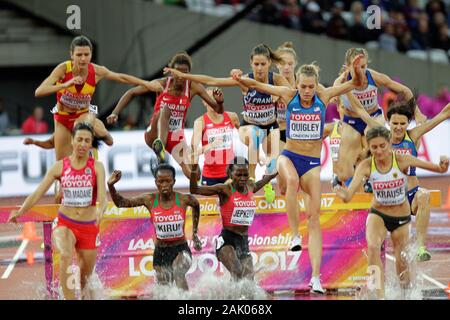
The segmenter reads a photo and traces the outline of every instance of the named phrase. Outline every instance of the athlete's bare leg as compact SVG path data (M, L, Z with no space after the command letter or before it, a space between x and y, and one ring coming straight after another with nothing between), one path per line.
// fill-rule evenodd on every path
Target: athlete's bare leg
M186 274L189 269L191 265L191 259L186 251L184 251L179 253L175 259L172 264L174 278L175 284L176 282L177 287L187 291L188 290L189 290L188 284L186 278Z
M55 248L60 255L60 263L59 280L65 300L72 300L76 299L75 293L76 283L77 277L73 274L72 269L73 256L75 249L76 238L71 230L65 227L61 226L53 230L52 235L52 242Z
M95 299L95 295L91 288L86 288L87 283L92 275L96 263L97 249L91 250L77 250L77 254L78 262L80 269L80 285L83 299Z
M384 299L385 295L384 272L381 257L381 249L382 245L386 238L387 232L384 222L382 218L374 214L369 214L367 218L366 227L366 238L368 249L368 267L374 266L376 270L375 277L380 277L375 279L375 284L379 284L379 287L376 287L376 293L378 299Z

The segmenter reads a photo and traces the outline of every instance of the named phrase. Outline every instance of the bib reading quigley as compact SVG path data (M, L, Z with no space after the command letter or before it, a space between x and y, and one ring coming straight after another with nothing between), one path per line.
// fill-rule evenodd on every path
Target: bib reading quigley
M163 208L160 204L159 194L157 192L151 211L151 216L152 222L154 226L157 239L169 242L172 241L182 240L185 239L184 227L185 227L186 212L181 206L178 193L175 193L175 202L171 209L167 209Z
M317 95L314 95L312 106L305 108L301 105L300 95L297 93L288 105L286 113L286 135L288 139L297 140L317 140L322 139L324 128L326 105L319 99Z

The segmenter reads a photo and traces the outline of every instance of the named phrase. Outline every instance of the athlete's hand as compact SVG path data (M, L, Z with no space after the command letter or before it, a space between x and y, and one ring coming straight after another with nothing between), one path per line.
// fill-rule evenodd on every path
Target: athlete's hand
M449 158L446 156L442 156L441 155L439 164L441 171L441 173L444 173L448 171L449 165Z
M177 70L172 68L167 67L163 69L164 74L166 74L170 73L174 78L179 79L183 79L183 73Z
M230 71L230 75L233 79L237 80L237 78L241 78L243 74L243 71L239 69L233 69Z
M20 215L19 210L12 210L10 213L10 214L7 221L8 223L13 222L13 223L17 223L17 219Z
M110 125L116 124L118 120L118 115L113 113L111 114L107 117L107 123Z
M223 104L224 100L223 93L221 89L219 88L215 88L213 91L213 96L217 103L219 104Z
M192 237L192 238L194 245L194 249L197 251L201 251L202 247L202 244L197 234L195 232Z
M26 145L34 144L34 140L31 138L28 137L24 139L23 144Z
M121 176L122 172L119 170L114 170L111 175L109 179L108 180L108 185L113 185L118 182L121 178Z
M364 76L363 72L360 66L361 59L364 58L364 54L359 54L353 59L352 63L352 67L354 71L354 76L352 79L352 81L355 86L359 86L362 85Z

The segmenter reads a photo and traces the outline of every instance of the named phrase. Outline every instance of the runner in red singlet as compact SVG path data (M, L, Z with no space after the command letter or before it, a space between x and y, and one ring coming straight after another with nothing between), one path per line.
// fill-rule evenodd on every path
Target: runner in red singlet
M186 159L188 149L185 141L184 130L186 115L191 103L192 99L197 95L204 100L218 113L223 113L223 106L210 97L205 90L203 86L193 81L183 80L169 76L161 79L157 80L164 89L155 102L154 111L148 127L145 133L145 140L148 146L154 150L160 163L165 160L165 148L173 156L175 160L181 167L186 177L190 177L190 171ZM106 119L110 125L116 123L120 113L128 104L134 96L143 94L148 92L148 89L141 86L129 90L124 94L110 116ZM169 63L169 67L183 72L190 73L192 66L192 61L189 55L183 51L174 55Z
M239 127L239 119L237 114L233 112L226 112L219 114L212 109L206 102L202 101L207 110L207 112L195 120L194 125L191 143L192 148L199 155L204 153L204 163L202 173L202 185L214 185L218 183L224 183L228 180L227 167L234 158L234 144L233 139L234 129ZM223 101L223 92L218 88L208 88L207 91L210 96L215 96L216 101Z
M53 110L55 126L55 150L56 160L59 160L71 154L72 150L72 146L70 142L72 129L75 123L79 121L86 121L93 126L97 107L90 104L95 91L96 86L101 79L106 79L128 84L142 85L146 87L150 90L157 90L161 86L157 83L151 83L129 75L111 71L105 67L91 63L93 48L89 39L84 36L78 36L73 39L70 48L71 60L60 63L44 81L39 86L35 92L35 97L42 97L57 93L57 104Z
M151 214L152 223L156 234L156 244L153 256L153 264L158 283L162 285L167 285L175 281L176 286L184 290L188 290L188 284L186 280L186 274L190 267L192 262L191 253L185 234L186 211L188 206L192 208L192 220L193 218L192 238L195 251L200 251L202 247L201 242L197 235L200 213L200 208L198 200L192 195L179 193L174 191L173 187L175 183L175 169L171 166L167 164L160 164L154 171L156 185L158 189L158 193L145 193L135 197L129 198L125 198L118 193L113 185L121 179L121 171L115 170L107 182L111 197L117 207L134 207L145 206Z
M220 260L229 271L235 280L241 279L245 277L252 279L254 275L252 258L250 254L248 243L248 229L252 224L256 209L256 201L253 195L278 174L265 175L262 180L255 182L249 178L249 168L248 161L244 158L240 157L236 157L227 169L228 175L232 182L225 184L217 184L213 186L198 186L196 176L198 164L193 164L190 180L190 193L208 196L218 195L220 203L220 211L222 219L223 229L216 241L216 254Z
M56 218L53 225L52 240L54 247L60 254L60 267L59 280L62 290L65 299L75 299L74 285L71 285L73 254L77 253L78 266L80 270L80 278L82 293L82 297L86 297L85 286L94 269L96 258L97 248L99 244L99 224L107 205L107 201L105 185L105 171L102 163L89 156L89 151L97 142L94 137L94 129L86 123L79 123L74 127L72 143L73 150L72 155L56 162L46 175L38 187L25 201L19 210L12 210L8 221L16 222L17 218L28 211L47 191L55 180L60 180L63 198ZM100 202L96 208L96 201Z

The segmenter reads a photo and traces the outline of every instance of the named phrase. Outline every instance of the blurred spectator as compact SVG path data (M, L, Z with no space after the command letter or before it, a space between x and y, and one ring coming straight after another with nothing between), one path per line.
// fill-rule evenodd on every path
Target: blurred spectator
M419 47L419 49L425 50L431 47L431 41L429 31L428 16L424 13L419 15L419 19L418 20L416 29L413 30L413 38Z
M439 35L441 26L447 24L446 19L443 13L441 12L435 12L430 21L430 27L431 41L433 48L435 45L437 41L438 43L440 35L439 37Z
M393 23L389 21L390 22L386 22L383 29L385 31L380 35L379 40L379 44L380 48L384 49L391 52L396 52L397 50L397 40L394 35L394 25Z
M281 18L282 24L288 28L294 29L298 29L297 30L301 28L300 21L301 9L296 0L286 0L284 6L281 11Z
M4 107L3 100L0 96L0 135L4 135L8 133L10 127L10 123L8 114Z
M426 5L425 9L427 13L430 17L432 17L436 14L434 13L441 12L445 17L447 14L444 1L438 0L430 0Z
M360 23L363 25L367 24L366 23L368 14L367 13L362 2L358 1L351 2L351 6L350 10L351 14L347 22L348 25L351 26L355 25L356 23Z
M281 15L280 8L281 8L276 0L264 0L259 11L258 12L257 16L257 20L263 23L271 24L273 25L277 25L281 24Z
M406 0L406 5L403 10L404 15L405 15L408 26L412 29L415 29L417 26L418 20L421 13L422 12L423 12L422 8L420 8L417 2L417 0Z
M342 15L344 5L342 1L337 1L333 6L331 10L332 14L329 21L328 21L326 29L326 33L329 37L339 39L346 39L348 34L348 29L347 24L345 20Z
M326 22L325 22L321 13L321 9L318 3L314 1L310 1L306 4L303 16L301 17L302 31L318 34L322 34L325 30L326 26Z
M22 125L22 134L40 134L47 133L48 131L48 125L43 118L44 111L42 107L38 106L36 106L33 111L33 114L28 117L24 122Z
M355 15L353 20L353 24L349 29L349 40L354 42L361 43L365 43L371 40L371 39L365 24L362 20L362 15Z
M420 50L420 46L413 40L411 32L407 29L399 39L397 43L397 50L404 53L410 50Z
M448 33L448 26L444 23L439 29L437 37L435 37L435 42L433 43L433 47L436 48L444 50L447 52L450 50L450 39Z

